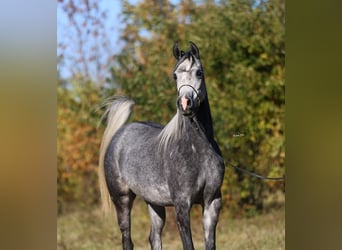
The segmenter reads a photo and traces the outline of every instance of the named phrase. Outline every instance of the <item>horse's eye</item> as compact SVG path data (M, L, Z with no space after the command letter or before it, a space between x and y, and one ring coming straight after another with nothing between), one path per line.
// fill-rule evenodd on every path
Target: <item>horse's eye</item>
M177 80L177 76L174 72L173 75L174 80Z
M197 78L198 77L202 77L203 72L201 70L197 70L196 73Z

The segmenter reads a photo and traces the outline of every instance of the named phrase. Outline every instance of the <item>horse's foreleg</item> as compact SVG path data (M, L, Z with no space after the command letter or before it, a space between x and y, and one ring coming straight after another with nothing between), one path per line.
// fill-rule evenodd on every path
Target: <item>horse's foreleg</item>
M190 209L191 207L187 204L177 204L179 205L175 205L176 214L177 224L179 230L183 245L183 249L188 250L192 250L194 249L191 232L190 223Z
M117 197L113 199L115 204L118 223L121 231L122 237L122 248L125 250L132 250L133 248L133 243L131 239L131 221L130 219L131 211L135 195L131 193L130 194L122 196Z
M162 248L161 234L165 223L165 208L163 207L150 204L148 204L148 206L151 222L151 229L149 239L151 245L151 249L154 250L161 250Z
M218 222L219 212L221 208L221 197L218 197L204 205L203 208L203 224L205 243L205 249L208 250L212 250L216 249L215 239L216 231L216 226Z

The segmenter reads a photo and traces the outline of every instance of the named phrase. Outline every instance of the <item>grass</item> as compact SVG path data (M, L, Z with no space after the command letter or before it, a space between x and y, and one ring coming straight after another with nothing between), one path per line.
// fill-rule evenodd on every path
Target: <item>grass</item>
M230 218L229 213L224 208L221 210L220 219L217 228L217 249L242 250L252 249L263 250L272 250L285 249L285 216L284 209L247 219L234 219ZM121 249L121 235L115 218L106 217L102 217L100 209L96 208L94 210L88 211L81 211L59 216L57 219L57 250L96 250ZM132 213L132 238L136 249L151 249L148 240L150 222L148 215L147 207L142 201L136 199ZM168 250L182 249L181 242L174 217L174 208L167 208L167 219L165 227L163 231L163 249ZM204 249L201 215L201 208L197 206L192 208L191 221L192 232L194 243L196 249Z

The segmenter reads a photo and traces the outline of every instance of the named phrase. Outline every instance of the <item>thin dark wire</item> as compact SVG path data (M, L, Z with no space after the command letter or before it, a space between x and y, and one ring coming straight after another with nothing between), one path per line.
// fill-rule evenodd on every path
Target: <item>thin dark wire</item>
M268 177L262 176L258 174L254 173L242 168L235 166L232 164L228 162L229 165L238 170L242 172L251 176L257 177L257 178L265 180L281 181L285 181L285 177Z

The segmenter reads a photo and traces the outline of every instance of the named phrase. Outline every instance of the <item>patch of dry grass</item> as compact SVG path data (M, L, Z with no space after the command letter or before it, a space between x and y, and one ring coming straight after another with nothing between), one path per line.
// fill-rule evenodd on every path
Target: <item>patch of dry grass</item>
M285 216L284 209L273 212L265 215L261 215L248 219L231 219L227 211L223 207L220 217L219 223L217 229L217 249L227 249L234 250L255 249L259 250L268 249L272 250L285 249ZM57 217L57 236L58 250L94 250L121 249L121 235L115 219L107 217L103 218L99 209L95 209L91 211L81 211ZM148 239L150 223L148 214L147 207L142 201L137 199L132 212L132 237L136 249L150 249ZM163 249L168 250L182 249L181 241L177 228L173 208L167 208L167 219L163 234ZM201 208L196 205L193 209L191 217L192 231L194 243L196 249L204 249L201 215Z

